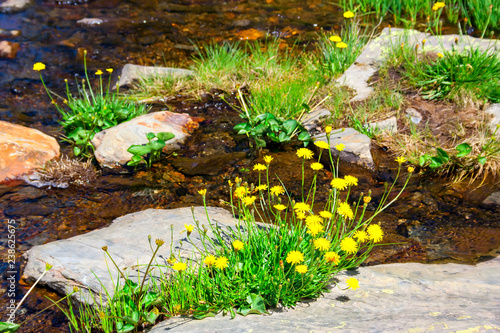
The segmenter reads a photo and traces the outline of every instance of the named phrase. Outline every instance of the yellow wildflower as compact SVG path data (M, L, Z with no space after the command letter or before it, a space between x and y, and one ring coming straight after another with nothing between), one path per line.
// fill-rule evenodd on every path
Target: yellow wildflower
M359 230L355 232L353 237L357 239L357 241L361 243L366 241L370 238L369 237L366 231Z
M206 189L201 189L203 190L199 190L198 193L203 196L205 196L207 191Z
M223 269L227 268L228 264L228 259L225 257L220 257L216 259L214 264L216 268L223 270Z
M344 17L345 18L349 18L347 19L352 18L354 17L354 13L350 11L346 11L346 13L345 11L343 15Z
M371 201L371 197L370 196L367 196L363 197L363 200L365 204L367 204Z
M306 219L306 224L308 225L318 223L316 224L321 224L323 221L321 217L314 215L308 215Z
M424 46L426 42L426 39L423 39L422 42L423 47Z
M188 236L194 229L194 226L190 224L184 224L185 227L187 232L188 232Z
M209 267L213 266L215 264L216 260L215 256L211 255L209 256L207 256L204 260L204 264L205 264Z
M177 259L174 257L170 257L172 258L167 259L167 263L171 265L172 265L177 262Z
M437 55L439 58L443 58L445 56L441 53L437 53Z
M406 163L406 158L401 156L399 157L397 157L395 161L399 163L400 164L404 163L405 161Z
M341 37L337 36L333 36L329 37L329 40L333 42L337 43L342 41Z
M100 76L101 75L104 73L100 70L97 70L95 74Z
M349 289L351 289L355 290L359 288L359 283L357 279L352 277L346 280L347 286L348 284Z
M340 256L335 252L329 251L331 252L326 252L324 256L326 261L332 263L333 263L337 265L340 261Z
M304 148L299 148L296 153L299 158L310 159L312 159L313 155L313 153L310 149Z
M346 48L349 46L345 43L343 42L342 42L338 43L336 45L337 48L343 48L341 49Z
M233 184L231 180L228 180L228 184L231 188L233 185Z
M254 191L256 192L257 191L263 191L268 189L266 188L268 188L266 184L261 184L263 185L256 186Z
M340 152L344 150L345 149L345 145L341 143L336 145L335 144L335 149L339 151Z
M410 167L412 166L408 167L408 171L409 173L413 173L415 169L413 168L415 167Z
M172 270L173 269L177 271L183 271L187 269L187 264L182 262L177 262L172 266Z
M319 171L319 170L323 169L323 165L322 164L318 162L315 162L311 164L311 169L315 171Z
M328 149L330 148L327 142L323 141L315 141L314 144L321 149Z
M348 186L357 186L358 184L358 179L356 177L349 175L348 175L344 177L345 182L346 181Z
M256 201L257 197L255 196L250 196L252 197L247 196L243 198L242 199L242 200L245 205L245 206L249 206L253 204Z
M286 209L286 206L282 204L277 204L273 206L273 207L279 211L282 211Z
M343 239L342 239L340 243L340 246L341 250L349 254L354 254L357 252L358 248L358 244L353 238L347 237Z
M331 181L331 185L332 187L337 189L338 190L343 190L347 188L348 184L346 180L341 178L335 178Z
M326 126L325 129L325 131L327 134L331 132L332 131L332 127L330 126Z
M45 69L46 68L45 64L41 63L42 62L38 62L33 65L33 70L37 71L41 71Z
M234 192L235 197L239 198L243 198L246 195L247 191L246 187L242 186L237 188L236 189Z
M310 210L311 209L309 204L302 202L297 202L299 203L295 203L294 207L293 207L295 211L302 212L306 212Z
M302 220L303 220L307 217L306 216L304 212L299 212L301 211L297 212L296 213L297 219Z
M319 223L314 223L307 225L308 230L307 233L311 234L313 237L320 233L324 231L324 227Z
M233 249L237 252L243 249L244 247L244 243L239 240L236 240L232 242Z
M265 158L264 159L265 163L270 164L271 162L274 158L272 156L268 155L267 155L263 157Z
M381 227L377 224L373 224L369 226L368 225L367 231L370 239L374 241L375 242L379 242L383 239L384 233Z
M241 183L241 178L237 177L235 179L235 183L237 184Z
M300 262L304 261L304 256L302 252L298 251L292 251L290 252L289 252L286 258L287 263L296 264L300 263Z
M276 186L271 187L270 191L272 195L277 196L285 193L285 189L281 186L280 185L276 185Z
M320 214L319 215L324 218L327 219L331 218L332 217L332 213L328 211L322 211L318 213Z
M354 215L352 210L348 203L346 202L341 202L338 207L337 209L337 213L345 218L353 219Z
M113 71L113 69L111 68L107 68L106 71L111 74Z
M436 11L441 8L445 7L445 3L443 2L437 2L433 5L432 10L435 11Z
M331 244L330 241L324 238L318 238L313 241L314 246L316 250L322 251L326 251L330 248Z
M267 169L267 166L259 163L258 163L254 165L253 170L256 171L262 171Z
M301 274L305 274L308 270L308 269L306 265L299 265L295 267L296 272L297 272Z

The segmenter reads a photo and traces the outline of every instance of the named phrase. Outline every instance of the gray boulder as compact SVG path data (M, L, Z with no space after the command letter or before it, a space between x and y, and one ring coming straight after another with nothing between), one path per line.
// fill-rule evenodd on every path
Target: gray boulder
M32 0L5 0L7 1L3 1L0 5L0 13L12 13L21 11L25 9L32 4Z
M101 166L111 168L120 167L129 161L133 155L126 150L132 145L139 145L148 143L146 136L147 133L171 132L176 136L167 142L163 150L168 151L174 150L179 148L179 144L185 141L192 131L198 128L198 123L194 121L188 114L180 114L167 111L161 111L140 116L126 122L100 132L94 136L92 143L95 148L94 155Z
M163 67L149 66L143 66L130 64L126 64L123 68L121 72L120 77L118 84L119 87L124 87L129 88L135 83L142 78L153 77L183 76L191 76L195 74L195 72L186 69L174 68Z
M485 109L485 113L489 114L491 117L490 123L489 124L491 132L493 133L497 130L497 126L500 126L500 103L496 103L491 105ZM500 129L496 132L496 136L500 138Z

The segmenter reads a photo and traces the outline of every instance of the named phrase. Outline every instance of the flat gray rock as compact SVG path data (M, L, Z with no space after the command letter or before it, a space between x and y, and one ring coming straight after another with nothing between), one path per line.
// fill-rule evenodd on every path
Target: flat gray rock
M392 47L401 45L402 41L411 45L420 44L419 52L425 51L433 51L437 52L454 49L460 51L470 47L478 47L483 50L489 49L493 52L497 52L500 47L500 43L496 40L483 39L460 35L451 35L435 36L409 29L389 28L384 28L381 34L369 42L364 48L361 54L351 66L335 81L340 84L348 86L356 91L356 96L351 99L351 102L363 100L369 97L373 89L367 82L370 77L377 71L379 66L386 60ZM422 40L427 40L423 49L422 47Z
M496 206L500 206L500 192L495 192L491 194L482 202L483 205Z
M305 128L309 131L310 131L320 124L321 120L324 119L331 117L331 111L328 110L323 108L318 108L305 115L301 122L304 127Z
M491 115L490 126L490 130L491 130L493 134L497 128L497 126L500 126L500 103L494 103L484 110L487 114ZM500 128L496 133L496 137L500 137Z
M163 67L149 66L143 66L130 64L126 64L123 68L121 72L120 77L118 84L121 87L125 87L129 88L135 83L142 78L151 77L157 77L180 76L191 76L195 74L195 72L186 69L174 68Z
M180 232L185 229L184 224L194 224L191 208L182 208L171 210L151 209L123 216L115 220L109 227L93 231L86 234L33 247L23 255L28 260L24 272L24 277L31 281L36 279L44 272L46 262L54 266L39 283L64 294L75 286L79 287L83 291L84 299L89 300L89 292L96 294L104 291L97 279L98 277L109 293L113 294L113 285L106 265L105 254L101 247L107 246L109 252L119 267L129 274L129 278L137 279L136 270L130 268L138 264L146 265L153 255L148 242L148 235L151 235L153 248L155 239L162 239L166 242L160 249L157 256L159 264L166 264L165 260L170 257L170 242L172 234L174 253L181 249L181 257L190 258L193 252L193 247L187 240L185 232ZM235 226L235 221L231 213L221 208L208 207L208 211L211 221L223 229ZM195 218L202 224L207 225L206 213L203 207L195 207L194 212ZM197 246L201 244L198 237L198 233L194 231L190 237ZM108 264L115 280L118 272L107 257ZM207 232L208 237L213 237L212 232ZM179 247L179 241L183 241L182 247Z
M149 333L174 332L314 332L443 332L500 332L500 280L497 275L500 270L500 257L474 266L456 264L423 264L413 263L384 265L360 268L356 271L345 271L337 275L340 286L345 287L345 279L351 275L359 280L360 288L356 290L341 291L337 287L317 300L299 304L296 308L261 316L257 315L239 316L232 320L228 317L218 316L201 320L194 320L188 317L178 317L167 320L150 329Z
M32 4L31 0L6 0L0 4L0 12L3 13L12 13L21 11L25 9Z
M367 136L358 132L352 128L345 128L344 131L339 132L339 130L333 130L330 137L331 150L336 156L339 152L333 147L338 144L345 144L345 149L340 154L340 159L346 162L357 164L369 169L374 169L374 162L370 151L371 147L371 139ZM321 133L313 138L317 141L322 141L327 142L326 133Z
M119 167L130 161L133 155L126 150L132 145L140 145L148 143L146 136L149 132L157 133L162 132L171 132L176 136L167 142L163 150L168 151L174 150L179 148L179 144L183 142L198 125L188 114L180 114L167 111L161 111L143 115L98 133L93 138L92 143L95 148L94 155L101 166L112 168Z
M376 131L386 132L393 133L397 132L397 118L394 116L387 119L381 121L375 122L368 124L368 127Z

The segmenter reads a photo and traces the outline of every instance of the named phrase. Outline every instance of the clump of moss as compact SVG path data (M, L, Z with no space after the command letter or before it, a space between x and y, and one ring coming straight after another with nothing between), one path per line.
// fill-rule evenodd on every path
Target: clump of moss
M36 173L38 177L37 182L40 186L49 185L59 187L67 187L70 185L85 186L89 184L97 178L98 172L92 164L90 159L85 162L77 159L71 159L66 156L62 156L60 159L48 161L43 167L37 169Z

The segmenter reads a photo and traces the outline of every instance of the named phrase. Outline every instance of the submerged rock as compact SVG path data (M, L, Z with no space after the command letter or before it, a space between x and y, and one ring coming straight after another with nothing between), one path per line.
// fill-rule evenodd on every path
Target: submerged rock
M94 155L101 166L113 168L122 166L130 160L133 155L126 150L132 145L139 145L148 143L146 136L147 133L171 132L176 136L167 142L163 150L168 151L174 150L179 148L179 143L181 143L198 127L198 123L194 121L189 115L174 113L167 111L161 111L140 116L126 122L100 132L95 135L92 142L95 148Z
M360 289L344 291L334 288L317 300L300 303L293 309L273 311L271 315L253 315L245 317L238 315L233 319L219 315L201 320L196 320L191 317L178 317L170 318L152 328L149 333L174 332L321 332L451 332L459 331L466 332L500 331L500 280L497 275L500 268L500 257L474 266L457 264L429 265L414 263L380 265L372 267L361 267L355 270L343 271L336 276L340 286L344 287L346 278L354 277L359 281Z
M5 41L0 41L0 58L14 59L15 58L20 47L20 44L15 42Z
M0 182L9 179L13 179L32 172L35 169L41 166L46 162L58 156L60 152L60 147L55 139L35 129L9 123L4 121L0 121Z
M0 4L0 12L3 13L11 13L21 11L27 8L33 2L30 0L7 0Z
M181 208L168 210L156 209L150 209L136 213L126 215L115 220L109 227L93 231L86 234L34 247L24 254L27 262L23 277L31 281L35 280L44 272L46 262L54 266L39 283L64 294L75 286L82 289L85 299L90 301L89 292L98 293L103 291L102 287L97 280L98 277L105 288L112 294L114 289L104 256L103 246L107 246L108 251L120 269L124 270L130 279L137 279L137 269L132 268L138 264L148 264L152 254L147 235L151 235L153 247L155 239L162 239L166 242L160 249L157 255L159 265L167 265L166 261L170 256L170 239L176 255L180 251L182 257L189 258L195 248L187 241L184 224L193 224L193 213L191 208ZM231 213L221 208L208 207L208 213L211 219L222 229L235 226L235 222ZM203 207L195 207L194 212L195 218L200 221L200 225L207 224L206 214ZM197 246L201 246L198 233L193 232L191 238ZM116 276L118 273L114 267L110 267L111 275ZM213 236L209 230L208 237ZM178 246L182 240L182 247Z
M126 64L123 68L121 72L120 78L118 84L119 87L130 87L142 78L153 77L184 76L191 76L195 74L195 72L190 70L177 68L160 67L152 66L143 66L130 64Z
M345 145L344 150L340 152L340 159L343 161L356 164L372 170L375 166L370 150L371 150L371 139L367 136L358 132L352 128L345 128L343 131L335 130L330 134L330 142L332 153L337 156L339 152L335 147L336 145L341 144ZM317 141L322 141L327 142L326 133L321 133L313 138Z

